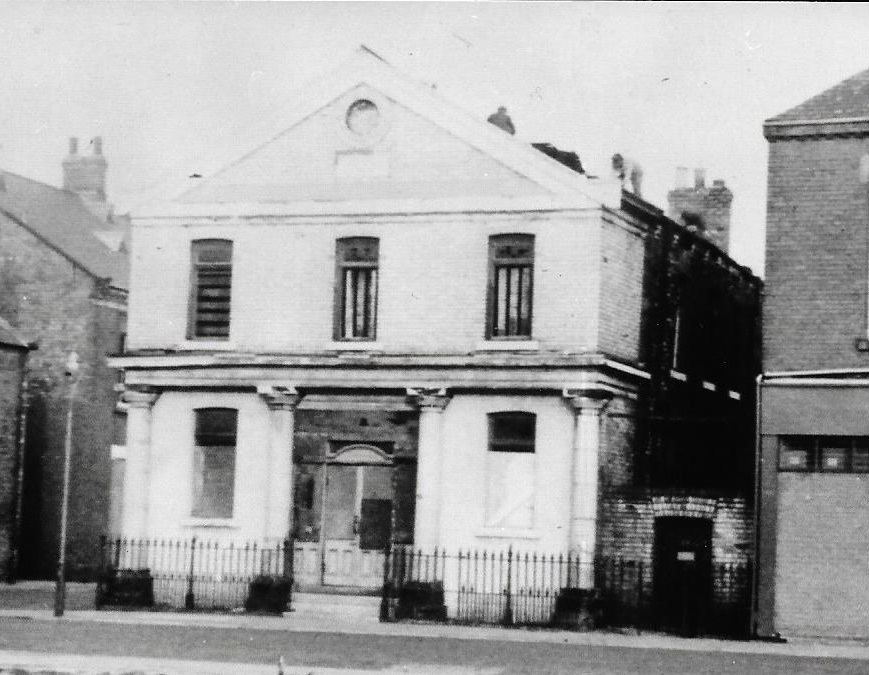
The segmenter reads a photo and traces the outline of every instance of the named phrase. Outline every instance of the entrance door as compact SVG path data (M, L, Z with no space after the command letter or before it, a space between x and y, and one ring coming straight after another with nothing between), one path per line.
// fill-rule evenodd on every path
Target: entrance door
M691 636L702 633L707 625L712 598L711 540L712 530L711 521L699 518L663 517L655 520L654 587L656 614L660 627L664 630Z
M382 584L384 550L390 541L392 529L392 465L354 465L342 463L333 463L326 466L323 517L322 583L326 585L347 586L376 589Z

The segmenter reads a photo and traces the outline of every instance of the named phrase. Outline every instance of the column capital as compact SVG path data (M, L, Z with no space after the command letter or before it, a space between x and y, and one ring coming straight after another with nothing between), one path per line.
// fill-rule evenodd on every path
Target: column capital
M610 388L601 386L594 386L590 387L563 388L562 395L578 414L589 414L594 415L599 414L606 408L613 398L614 393Z
M407 394L421 411L442 412L449 402L451 397L447 393L446 388L437 388L416 387L412 388L407 388Z
M264 398L268 406L272 410L285 410L290 411L295 410L301 400L302 396L298 392L295 387L289 386L267 385L259 385L257 388L257 393Z
M121 401L129 408L150 409L153 405L159 396L160 392L150 387L140 386L125 386L121 394Z

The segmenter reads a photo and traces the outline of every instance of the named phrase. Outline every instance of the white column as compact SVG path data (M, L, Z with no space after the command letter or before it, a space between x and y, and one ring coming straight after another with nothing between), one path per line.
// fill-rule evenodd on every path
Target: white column
M415 398L419 411L418 447L414 536L414 546L428 553L440 545L440 527L442 503L442 474L443 458L442 439L443 411L450 400L444 389L412 389L407 392Z
M265 510L263 522L264 537L274 539L283 539L289 536L293 526L292 517L294 482L293 459L293 446L295 409L301 398L293 388L285 387L265 387L257 390L265 398L269 409L269 435L267 463L267 474L264 481L265 491Z
M144 389L127 389L123 394L123 400L127 405L127 415L126 426L127 444L123 491L122 533L124 537L135 538L149 537L148 518L150 494L152 407L158 396L156 392Z
M602 412L609 400L608 396L600 396L603 392L593 391L565 392L575 412L571 475L571 505L569 527L569 552L580 562L579 588L594 588L594 571L593 567L597 534L597 515L599 492L599 480L598 475Z

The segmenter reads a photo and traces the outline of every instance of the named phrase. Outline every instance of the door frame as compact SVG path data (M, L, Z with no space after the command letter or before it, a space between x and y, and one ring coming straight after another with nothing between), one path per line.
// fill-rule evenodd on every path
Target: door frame
M350 443L331 453L327 453L323 466L320 523L320 544L319 548L320 566L320 575L319 581L321 586L326 586L326 558L327 540L326 533L327 499L329 467L333 465L342 466L357 466L356 487L354 506L355 519L361 517L362 486L360 482L364 480L363 474L357 469L366 466L377 466L394 468L394 462L391 456L379 447L364 443ZM356 547L358 548L359 533L355 531Z
M685 516L661 516L654 519L653 570L653 598L658 627L666 631L690 635L702 633L713 605L714 579L712 553L713 523L709 518ZM696 575L694 581L701 595L695 597L696 604L690 606L686 605L685 591L691 579L687 577L684 566L690 562L681 558L683 552L691 555L692 573ZM675 543L679 538L693 540L689 546ZM693 623L688 626L688 610L692 610ZM674 615L680 615L680 619L674 623ZM666 572L667 578L662 578Z

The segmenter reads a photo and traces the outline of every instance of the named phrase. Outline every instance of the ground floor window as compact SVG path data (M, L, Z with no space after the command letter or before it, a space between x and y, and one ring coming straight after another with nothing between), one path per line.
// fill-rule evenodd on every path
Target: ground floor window
M237 410L224 408L210 408L195 410L195 440L193 462L193 500L192 515L196 517L211 518L231 518L233 514L237 426Z
M512 411L488 414L489 436L487 457L486 526L491 527L526 529L533 527L534 505L536 416L532 413Z

